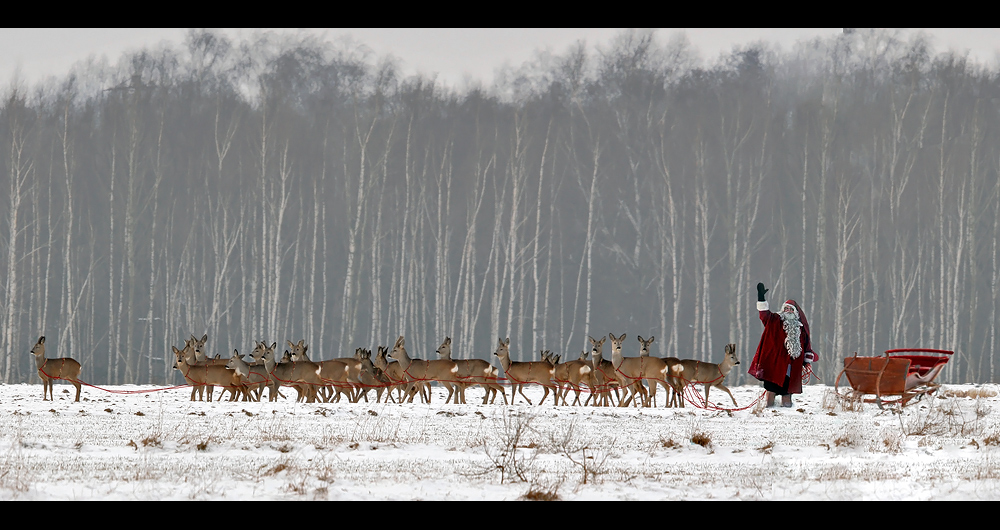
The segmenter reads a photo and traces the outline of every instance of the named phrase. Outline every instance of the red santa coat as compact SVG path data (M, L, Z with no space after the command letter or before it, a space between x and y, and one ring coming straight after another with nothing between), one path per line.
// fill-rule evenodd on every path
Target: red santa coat
M767 302L757 302L759 315L764 327L763 332L754 357L749 367L748 373L760 381L768 381L779 386L783 385L789 365L791 365L788 392L792 394L800 394L802 390L802 372L806 352L812 352L808 323L802 310L793 299L786 302L796 307L802 326L800 337L803 353L795 359L791 359L785 345L786 335L780 315L770 311Z

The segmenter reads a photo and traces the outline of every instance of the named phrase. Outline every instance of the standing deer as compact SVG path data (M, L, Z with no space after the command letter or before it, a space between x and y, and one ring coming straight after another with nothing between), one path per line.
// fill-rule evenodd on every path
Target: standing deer
M587 358L590 352L583 350L577 360L560 363L560 356L549 355L548 359L553 365L555 370L553 379L557 386L557 397L561 399L563 405L568 405L566 397L571 389L575 392L575 398L573 405L579 404L582 385L586 385L592 394L594 389L592 364Z
M611 401L610 394L611 390L614 390L616 398L620 403L620 396L618 392L618 383L617 379L614 375L614 367L611 361L604 359L602 351L607 337L603 337L598 341L588 336L588 338L592 346L591 355L591 363L593 370L592 375L595 393L591 393L585 401L584 406L594 399L594 406L609 406Z
M731 392L722 382L734 366L740 364L736 354L736 344L730 343L725 346L724 358L720 364L714 364L690 359L680 360L683 369L682 376L687 384L704 384L705 402L707 407L709 391L712 386L727 392L735 407L737 403ZM683 408L683 399L680 404Z
M551 382L554 375L554 367L547 361L539 361L519 362L511 360L509 354L509 339L499 339L497 348L494 353L499 359L507 379L512 383L512 395L511 404L515 404L515 393L520 393L525 400L531 405L531 400L522 392L525 384L534 383L542 385L544 389L544 393L539 405L541 405L550 393Z
M506 395L502 387L497 381L498 370L488 361L481 359L463 359L455 360L451 359L451 338L447 336L437 351L439 359L454 361L458 367L458 376L462 382L458 385L461 403L465 404L465 389L472 385L479 385L485 389L483 404L486 405L491 395L494 401L498 392L502 393L506 405Z
M461 381L458 376L458 366L454 361L446 360L426 360L410 358L405 348L405 340L403 336L399 336L388 356L398 362L408 382L416 384L436 381L446 386L449 390L449 399L453 395L454 389ZM412 402L413 397L411 393L408 401ZM426 400L430 403L431 398L429 394Z
M376 356L373 360L373 365L382 371L388 381L388 386L390 395L394 388L397 392L399 404L403 402L404 394L412 396L411 389L414 393L417 389L407 381L406 376L398 362L387 359L389 348L378 345ZM422 400L425 396L421 394Z
M237 392L242 393L242 382L239 374L235 371L224 366L215 364L190 364L186 361L184 351L172 347L176 359L174 368L180 371L189 383L196 386L222 386L224 392L228 390L231 394L230 401L237 399Z
M669 387L666 391L668 400L665 406L670 407L678 403L683 400L682 394L684 385L680 376L683 369L680 359L673 357L665 357L661 359L666 362L668 369L665 388ZM654 337L650 337L649 341L644 341L640 335L638 339L642 345L640 349L640 357L650 357L649 344L653 343ZM656 408L656 390L655 386L651 385L651 392L652 406Z
M243 393L244 394L243 401L259 401L264 387L270 382L269 368L263 363L258 363L250 364L245 361L236 349L234 350L233 355L227 362L226 367L233 370L240 375Z
M649 353L649 347L656 337L650 337L647 341L638 335L638 340L640 344L639 358L642 366L641 373L643 378L647 381L650 395L646 402L646 406L656 406L656 396L657 386L662 386L666 395L665 406L669 407L671 403L671 393L674 388L672 380L683 371L679 359L652 357Z
M205 345L208 338L206 333L201 339L196 338L192 333L190 340L191 351L187 350L187 344L186 342L185 356L186 362L190 365L214 365L225 366L229 359L220 359L218 355L213 358L209 358L205 351ZM207 390L208 396L208 401L212 401L212 395L214 392L214 386L210 385L205 385L192 388L192 396L197 392L200 401L203 392Z
M276 346L276 341L269 346L264 342L257 342L255 347L250 354L253 361L252 366L262 366L266 370L268 382L264 385L269 391L269 402L277 401L277 397L285 397L280 391L281 383L274 378L274 370L277 363L274 353ZM257 394L257 402L262 398L263 388Z
M391 393L391 389L392 382L383 370L377 366L372 358L372 354L371 350L362 350L362 369L360 377L361 389L361 394L367 402L367 394L370 389L375 388L377 397L376 402L380 403L383 393L387 394L386 403L391 399L396 402ZM380 346L379 349L384 348ZM388 388L390 391L386 392Z
M321 399L325 402L335 401L339 402L341 395L346 394L349 402L356 402L360 371L362 367L358 354L360 349L355 352L355 357L347 358L340 358L315 362L320 368L320 377L323 383L317 390L320 394ZM288 342L291 360L295 362L311 362L307 353L308 348L303 339L296 343Z
M277 342L273 342L269 347L264 341L255 341L255 348L250 352L251 361L249 364L250 367L264 368L267 381L255 391L254 400L259 402L262 398L264 388L272 389L270 374L276 361L273 354ZM269 350L270 355L266 354ZM279 393L280 396L284 396Z
M277 390L282 386L292 386L298 393L297 401L304 400L308 403L314 403L318 394L318 388L324 385L320 376L321 370L320 366L310 361L293 361L290 352L286 349L281 360L270 369L271 384L270 401L275 401L277 397Z
M48 394L54 402L54 380L61 379L69 381L76 389L75 401L80 402L81 384L79 377L81 370L81 363L71 358L45 359L45 337L41 336L32 348L31 353L35 358L39 376L43 383L43 402Z
M614 374L620 386L630 392L627 398L623 397L619 402L619 407L627 407L633 400L637 393L641 395L643 404L647 404L648 394L642 381L643 377L643 359L639 357L626 358L622 356L621 346L626 336L625 333L616 338L613 332L610 336L612 347L612 363L614 367ZM665 362L663 366L663 377L666 377Z
M181 352L185 360L189 365L193 365L197 364L197 358L196 345L199 341L192 335L190 339L185 340L185 345ZM195 397L197 396L199 401L205 401L205 386L196 385L191 388L191 401L195 401ZM212 392L209 392L209 400L211 402Z

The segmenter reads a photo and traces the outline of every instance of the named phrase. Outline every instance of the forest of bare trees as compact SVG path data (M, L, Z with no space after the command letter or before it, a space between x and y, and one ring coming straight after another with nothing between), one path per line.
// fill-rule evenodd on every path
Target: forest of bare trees
M209 352L227 355L262 341L306 340L315 360L339 357L404 337L413 357L431 358L445 336L453 338L454 357L490 359L498 337L509 337L514 360L536 359L541 348L575 358L593 336L628 333L624 355L638 355L636 335L655 336L652 354L718 360L729 341L748 362L762 330L755 307L757 281L766 283L772 303L795 298L809 317L821 380L832 385L844 356L907 347L952 349L957 354L938 382L996 382L1000 217L1000 74L952 53L936 53L920 35L904 41L891 31L863 30L780 50L767 43L746 44L705 67L685 39L631 30L596 48L580 43L559 55L540 53L529 63L502 71L495 86L453 90L425 77L403 77L392 58L375 58L362 46L262 33L237 42L221 33L197 30L180 43L131 52L112 62L91 60L34 87L14 81L0 93L0 383L37 382L30 347L45 334L50 356L71 356L83 362L82 379L93 384L174 384L171 347L207 332ZM731 384L753 382L734 371Z

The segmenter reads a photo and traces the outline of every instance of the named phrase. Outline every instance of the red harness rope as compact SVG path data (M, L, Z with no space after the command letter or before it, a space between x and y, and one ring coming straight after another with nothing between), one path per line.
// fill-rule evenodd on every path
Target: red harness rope
M76 380L50 375L45 372L43 368L39 368L38 371L48 378L55 380L64 380L77 383L81 385L111 393L118 394L136 394L149 393L173 389L180 388L185 388L192 385L182 385L162 388L141 390L112 390L93 385L80 380Z

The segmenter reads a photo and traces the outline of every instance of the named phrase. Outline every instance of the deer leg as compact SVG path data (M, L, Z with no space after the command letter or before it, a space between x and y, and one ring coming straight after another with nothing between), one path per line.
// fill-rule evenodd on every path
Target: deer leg
M533 403L527 397L523 392L524 385L522 384L523 385L518 385L518 392L528 401L529 405L533 405Z
M733 402L734 406L738 406L736 401L730 390L726 387L722 385L717 385L717 387L725 391L729 396Z
M630 386L625 386L625 393L630 393L624 398L620 397L618 403L617 407L621 408L626 407L630 404L635 393L635 390Z
M548 386L544 385L543 384L544 392L543 397L539 404L539 405L543 404L545 400L549 394L550 390ZM558 405L558 401L556 401L554 405Z

